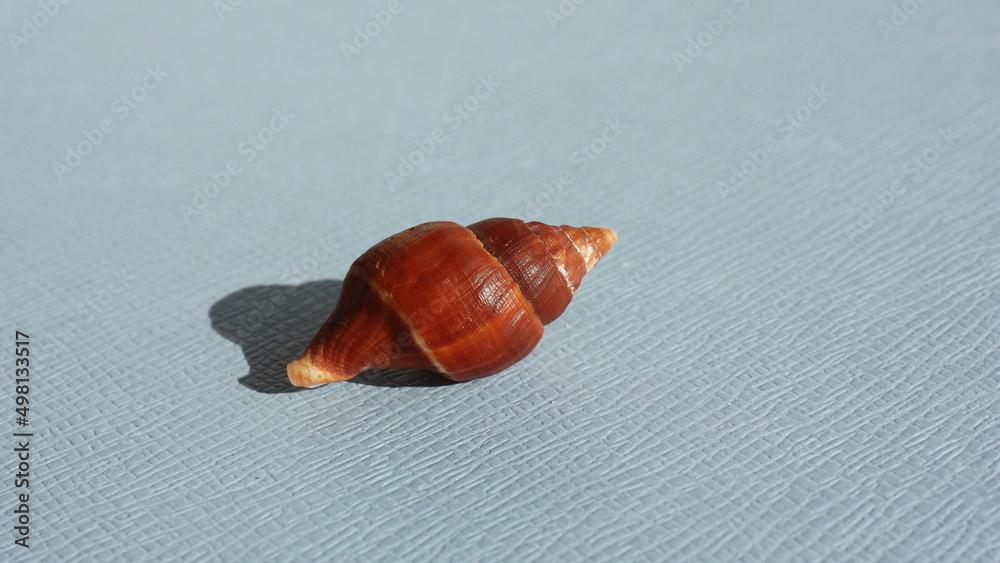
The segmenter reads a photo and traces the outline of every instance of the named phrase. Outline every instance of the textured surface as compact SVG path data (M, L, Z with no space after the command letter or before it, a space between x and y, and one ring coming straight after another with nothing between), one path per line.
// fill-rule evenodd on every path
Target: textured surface
M716 2L582 3L560 21L557 2L411 3L404 1L388 23L368 25L375 38L344 49L384 3L238 4L219 18L209 2L67 4L0 55L0 190L3 334L25 329L33 337L34 523L30 556L51 561L85 558L159 559L510 560L858 559L1000 560L1000 186L998 17L994 2L917 3L895 17L889 2ZM305 392L282 393L274 378L324 316L353 257L383 236L431 218L468 222L501 215L615 227L622 237L530 357L502 375L463 385L386 386L385 374ZM8 2L0 10L3 31L16 34L40 7ZM682 60L688 37L708 46ZM88 152L76 162L66 145ZM14 424L5 398L3 424Z

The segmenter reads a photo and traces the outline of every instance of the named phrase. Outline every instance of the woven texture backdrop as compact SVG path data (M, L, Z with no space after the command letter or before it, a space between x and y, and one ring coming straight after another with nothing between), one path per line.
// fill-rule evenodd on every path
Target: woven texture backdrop
M459 2L263 3L219 2L7 3L0 11L7 44L0 54L0 155L3 359L8 375L0 420L13 432L13 335L16 328L32 335L32 548L14 548L8 520L0 558L27 555L39 560L584 560L1000 560L1000 159L1000 40L995 2L775 2ZM448 219L468 223L495 215L616 228L621 237L532 355L501 375L468 384L441 386L407 375L397 387L384 373L304 392L286 393L279 375L329 310L352 260L379 239L422 221ZM5 447L3 480L13 502L13 454Z

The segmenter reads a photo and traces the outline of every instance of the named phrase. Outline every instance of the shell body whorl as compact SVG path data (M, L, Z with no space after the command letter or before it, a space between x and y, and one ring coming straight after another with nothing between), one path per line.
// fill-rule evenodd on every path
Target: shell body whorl
M443 221L421 224L385 239L365 252L354 262L345 278L338 304L302 355L288 366L289 382L302 388L348 379L368 368L417 368L436 371L457 382L474 379L500 372L529 354L541 338L544 325L553 321L565 310L584 276L610 249L618 238L610 228L556 226L496 217L464 227L456 223Z

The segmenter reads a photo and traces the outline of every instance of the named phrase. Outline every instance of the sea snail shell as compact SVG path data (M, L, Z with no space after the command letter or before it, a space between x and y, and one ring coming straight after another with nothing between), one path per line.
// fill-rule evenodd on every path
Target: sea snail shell
M358 258L348 272L336 307L301 356L287 366L288 379L294 386L305 387L346 380L369 368L417 368L436 371L457 382L493 375L525 357L541 339L544 326L563 313L584 276L617 242L616 232L606 228L558 226L494 217L465 227L452 222L425 222L381 241Z

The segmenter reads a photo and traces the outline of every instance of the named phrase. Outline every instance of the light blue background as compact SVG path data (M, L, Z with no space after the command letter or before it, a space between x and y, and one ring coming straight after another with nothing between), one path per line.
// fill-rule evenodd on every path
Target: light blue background
M890 30L891 2L584 2L557 20L558 2L400 2L401 10L354 54L341 51L386 3L246 2L219 17L211 2L70 2L44 18L38 3L4 3L0 15L6 43L0 51L0 190L4 357L12 358L15 327L33 337L33 558L50 561L76 559L578 560L1000 560L1000 185L1000 40L995 2L927 2ZM495 215L615 227L621 238L531 356L500 376L458 386L394 387L348 383L297 393L263 394L238 382L250 372L276 371L332 305L338 281L358 254L384 236L429 219L470 222ZM111 128L75 166L52 170L104 120ZM260 151L240 147L284 109L291 117ZM390 190L385 176L413 151L422 163ZM472 99L476 108L460 118L453 110L490 78L500 84ZM13 430L13 389L6 383L0 421ZM232 160L239 170L223 188L206 187ZM715 27L687 62L678 58L701 31ZM830 93L806 111L813 87ZM46 22L22 36L23 18ZM244 337L233 337L229 323L244 322ZM8 530L1 557L15 554ZM708 22L731 9L721 29Z

